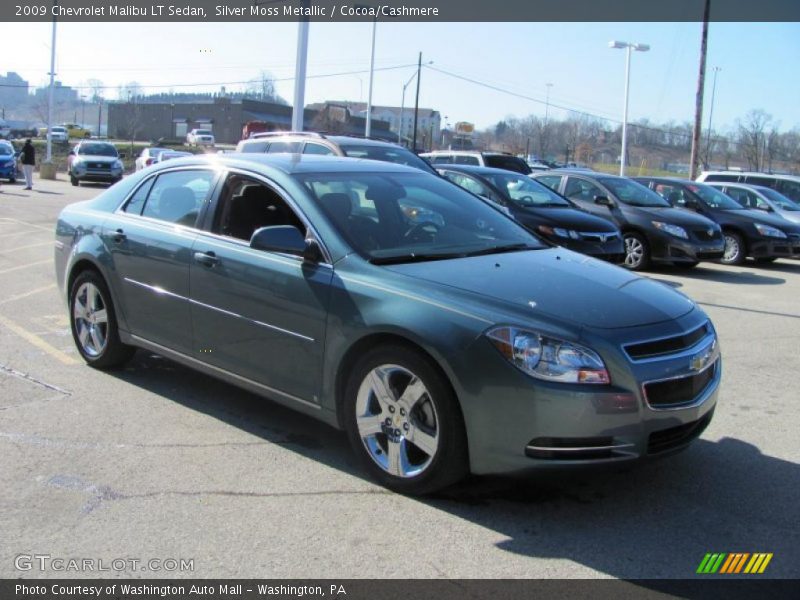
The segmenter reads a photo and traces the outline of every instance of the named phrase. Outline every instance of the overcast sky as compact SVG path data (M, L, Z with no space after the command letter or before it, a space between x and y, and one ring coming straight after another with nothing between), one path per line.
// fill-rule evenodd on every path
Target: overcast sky
M507 116L544 115L549 82L550 116L564 117L564 106L620 121L623 103L625 52L607 48L609 39L648 43L652 51L632 55L630 119L646 118L656 122L692 120L693 115L701 29L700 23L476 23L424 24L377 23L376 68L416 64L418 52L436 68L531 98L520 98L428 69L423 70L420 105L439 110L451 124L463 120L485 127ZM276 77L279 94L292 100L297 25L292 23L198 23L170 24L59 23L57 45L57 77L67 85L78 85L93 77L112 87L137 80L147 91L217 91L223 83L232 91L264 69ZM712 67L720 66L713 117L715 127L731 126L750 109L761 108L773 115L782 130L800 127L800 76L796 68L800 57L800 23L714 23L710 24L706 107L710 101ZM311 23L308 75L368 70L372 25L368 23ZM5 49L2 70L16 71L36 86L45 82L49 68L50 23L1 24L0 34ZM368 73L308 79L306 103L330 99L367 100ZM403 84L415 73L413 66L375 72L374 104L400 105ZM406 105L413 105L413 84L406 93ZM116 99L116 90L109 89L106 97ZM184 88L180 84L210 84Z

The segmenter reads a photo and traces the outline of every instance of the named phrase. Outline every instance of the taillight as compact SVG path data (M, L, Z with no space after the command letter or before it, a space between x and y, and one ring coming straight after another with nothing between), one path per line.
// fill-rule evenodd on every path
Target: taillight
M153 160L152 158L148 158L147 160L146 158L145 166L149 166L153 164Z

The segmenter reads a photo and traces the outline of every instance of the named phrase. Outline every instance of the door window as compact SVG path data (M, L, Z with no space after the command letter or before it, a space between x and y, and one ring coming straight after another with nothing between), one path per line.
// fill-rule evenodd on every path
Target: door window
M561 181L561 176L555 176L552 175L548 176L536 177L536 181L540 182L554 191L558 191L559 186Z
M154 176L143 183L136 191L123 208L123 211L130 214L141 215L144 204L148 194L155 180Z
M489 198L493 197L491 193L487 187L479 181L471 177L464 174L452 171L445 171L444 176L449 180L463 188L477 195Z
M683 189L677 186L665 184L656 184L654 190L657 193L666 200L673 206L680 207L686 207L686 197Z
M478 166L481 165L477 157L469 155L456 155L454 158L454 164L458 164Z
M300 151L300 147L301 143L297 142L277 141L278 142L272 142L269 147L268 153L297 153Z
M593 203L595 196L600 195L602 196L607 195L603 190L596 185L586 180L569 176L565 189L564 195L573 200L578 200Z
M159 175L149 192L142 212L142 216L190 227L194 227L202 205L209 194L216 175L215 171L203 170L187 170L166 173Z
M307 142L304 147L303 152L304 154L327 155L335 155L335 152L326 146L320 144Z
M283 225L292 225L305 234L306 228L304 224L278 193L266 185L251 178L236 174L230 174L222 190L215 220L214 233L249 242L254 232L261 227Z

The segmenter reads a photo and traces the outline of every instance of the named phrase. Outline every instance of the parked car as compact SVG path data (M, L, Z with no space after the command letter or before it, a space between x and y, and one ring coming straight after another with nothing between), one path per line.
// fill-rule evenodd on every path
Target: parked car
M749 255L758 262L765 263L773 261L780 257L792 257L800 254L800 226L789 224L785 220L758 210L752 210L744 207L713 186L683 179L658 177L638 177L634 179L647 186L667 200L673 206L691 210L718 223L722 229L725 242L725 252L721 262L725 264L742 264Z
M66 128L62 126L53 126L50 128L51 134L50 136L53 143L67 143L69 140L69 136ZM43 138L47 138L47 128L39 128L39 136Z
M123 165L116 148L113 144L107 142L91 141L84 141L77 144L70 152L68 156L68 172L72 186L78 186L81 181L115 183L123 177Z
M167 150L166 148L156 147L148 147L143 149L134 162L134 170L139 171L155 163L158 155L162 152Z
M499 152L465 151L444 150L419 154L435 167L452 164L480 166L497 168L516 172L528 175L534 172L525 160L511 154Z
M170 150L163 150L154 158L153 164L173 159L178 158L193 156L193 153L189 152Z
M15 183L17 176L17 162L16 157L17 153L12 144L4 140L0 141L0 178L6 179L11 183Z
M82 126L75 124L70 123L66 123L62 126L66 129L69 138L73 138L86 139L91 138L91 131Z
M611 221L590 214L577 208L567 200L550 189L525 175L499 169L459 165L449 165L438 170L446 178L474 194L487 198L508 209L513 217L525 227L556 245L616 263L623 262L625 255L621 232Z
M785 196L768 187L744 184L718 183L710 183L715 187L732 198L742 206L772 214L786 220L796 223L800 223L800 206Z
M731 171L704 171L697 178L697 182L714 183L729 182L768 187L775 190L796 203L800 203L800 176L771 174L755 172Z
M570 170L561 170L533 176L539 181L565 196L579 207L601 217L612 220L622 231L626 254L624 265L631 270L644 270L652 263L669 263L690 268L696 266L700 261L721 259L724 255L724 241L720 226L706 218L688 211L673 208L660 196L643 185L624 177Z
M368 471L385 486L404 493L429 493L473 473L492 473L622 462L667 453L687 446L712 420L721 374L720 348L711 321L693 300L667 286L561 248L550 248L514 221L440 177L392 163L302 155L229 154L175 160L138 172L93 200L65 207L56 224L55 268L77 350L89 366L108 368L126 363L138 346L260 394L346 431L354 450ZM403 218L408 206L439 214L442 227Z
M186 135L186 141L189 146L214 146L215 142L215 138L212 131L207 129L193 129Z
M235 151L246 153L294 153L335 156L341 156L381 161L410 166L434 174L438 174L428 163L409 150L394 143L354 136L321 134L314 132L264 132L253 134L250 138L239 142Z

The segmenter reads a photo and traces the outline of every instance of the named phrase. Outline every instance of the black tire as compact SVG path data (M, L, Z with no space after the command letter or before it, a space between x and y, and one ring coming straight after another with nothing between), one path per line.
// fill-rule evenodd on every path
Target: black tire
M624 267L633 271L641 271L650 267L651 259L649 245L646 239L643 235L636 232L625 232L623 235L623 240L625 247L625 258L623 264ZM641 250L634 253L634 248Z
M9 184L15 184L16 182L16 178L14 177L9 178Z
M745 262L747 253L746 247L742 236L735 232L729 231L723 231L723 235L725 242L725 253L720 262L727 265L740 265Z
M79 186L79 181L74 175L70 174L70 182L72 186Z
M343 404L344 421L349 439L354 451L370 475L385 487L403 494L420 495L428 494L444 488L462 479L468 472L467 442L463 418L456 398L449 383L427 357L411 348L398 344L377 347L366 353L355 365L346 384ZM438 438L438 446L421 473L404 477L391 474L374 460L367 447L367 442L363 441L356 422L358 394L368 375L375 369L382 366L396 366L416 376L425 387L425 393L417 404L432 403L435 417L435 434ZM376 442L384 444L387 463L391 454L388 450L389 439L383 432L373 436ZM418 451L411 440L404 435L400 437L409 449ZM411 409L405 418L411 423L415 409ZM398 409L396 414L406 414Z
M121 366L129 360L135 352L135 348L122 343L119 337L116 315L108 288L103 278L95 270L85 270L75 278L70 291L69 306L69 316L71 329L74 341L79 352L88 365L100 369L108 369ZM96 352L90 351L81 340L81 334L79 330L86 321L79 323L75 313L76 302L87 304L82 296L85 285L94 286L101 300L97 305L103 307L106 313L105 332L105 344Z
M777 260L777 257L759 257L761 258L756 258L755 261L758 264L767 264L772 263Z

